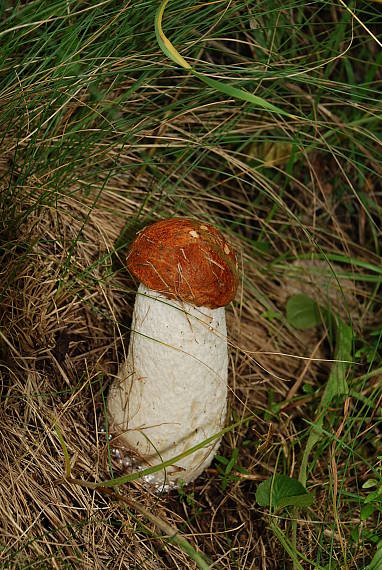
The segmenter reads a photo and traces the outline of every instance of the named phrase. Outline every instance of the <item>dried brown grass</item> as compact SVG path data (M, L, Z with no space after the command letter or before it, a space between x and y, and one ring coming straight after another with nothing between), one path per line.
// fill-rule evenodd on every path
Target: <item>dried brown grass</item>
M0 425L0 541L3 545L0 559L6 568L136 568L151 569L196 567L189 557L175 544L165 538L160 528L132 507L99 492L65 482L63 454L53 425L57 422L69 450L73 477L92 482L110 478L105 435L99 430L103 422L103 399L126 349L135 286L116 260L114 245L126 222L133 219L154 179L143 169L138 179L120 175L111 177L95 202L100 185L96 180L90 193L67 190L54 201L36 206L25 222L6 235L9 245L2 258L1 396ZM213 222L221 212L232 218L239 212L245 225L243 232L232 237L241 258L243 281L236 305L228 310L231 364L230 377L230 412L240 419L252 412L258 418L227 435L219 452L229 458L233 448L240 447L240 462L248 471L224 490L216 468L212 467L185 491L189 498L180 499L177 493L156 496L137 482L125 486L119 492L179 531L196 548L214 560L219 568L278 570L285 553L273 534L265 530L263 511L255 505L256 482L270 475L281 453L291 475L296 472L296 447L292 444L298 437L310 398L295 404L287 398L297 379L316 386L328 374L329 364L319 360L328 357L327 347L319 342L323 333L300 334L285 323L264 318L264 297L272 310L283 311L286 299L297 284L281 270L271 279L267 273L266 257L255 257L245 234L253 224L265 225L259 211L252 220L226 184L211 198L201 199L204 178L196 178L195 171L187 175L175 199L187 198L187 215L204 216ZM305 235L281 209L268 232L276 251L299 247ZM273 189L241 161L219 148L217 154L249 179L273 193ZM20 214L37 201L42 181L31 181L17 205ZM308 521L302 521L301 546L309 557L317 546ZM286 402L278 419L264 419L271 389L279 402ZM177 213L174 195L156 204L155 217ZM283 197L288 208L311 198L302 193ZM330 516L324 499L318 493L316 517ZM327 475L324 463L315 471L313 485L319 487ZM291 224L289 242L277 232L277 225ZM352 290L347 307L359 318L359 307L354 308ZM138 160L133 151L127 151L122 160ZM334 238L342 240L342 229ZM300 360L313 355L317 360Z

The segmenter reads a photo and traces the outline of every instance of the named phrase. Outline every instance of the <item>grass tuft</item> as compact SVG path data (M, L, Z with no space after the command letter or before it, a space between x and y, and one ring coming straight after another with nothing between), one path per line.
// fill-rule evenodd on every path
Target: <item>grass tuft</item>
M382 210L380 14L378 2L291 1L186 3L174 0L166 6L153 1L80 3L69 0L6 1L0 6L0 115L2 152L0 158L0 313L0 563L3 568L206 568L245 569L377 569L381 555L382 474L381 245ZM126 353L136 286L123 267L126 248L137 230L149 222L176 215L196 217L216 225L235 246L240 264L241 289L227 312L230 348L229 411L223 441L213 465L192 485L171 493L156 495L125 474L112 452L104 416L106 394ZM255 501L260 482L301 479L310 499L296 510L294 495L276 511ZM300 331L288 318L288 300L297 295L311 299L310 312L320 325ZM123 481L118 490L94 488L94 482Z

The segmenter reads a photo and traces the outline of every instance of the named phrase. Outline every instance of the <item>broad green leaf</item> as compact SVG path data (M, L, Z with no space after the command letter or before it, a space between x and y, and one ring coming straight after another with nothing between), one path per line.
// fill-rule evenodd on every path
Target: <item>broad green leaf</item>
M364 504L369 504L375 502L378 498L378 492L376 491L369 493L367 497L366 498L365 497Z
M287 497L279 499L278 504L278 508L282 508L287 506L308 507L313 503L314 497L312 494L306 493L306 494Z
M311 505L314 499L313 495L307 492L304 486L298 481L286 475L276 475L259 484L256 493L256 500L259 505L265 507L274 507L276 510L287 506L307 506Z
M365 521L366 520L372 515L375 510L375 506L372 504L366 504L361 508L360 517L361 521Z
M365 489L369 489L377 486L378 485L378 481L375 479L369 479L363 483L362 488Z
M304 294L296 294L289 298L286 308L288 323L297 329L302 330L308 329L316 326L322 323L322 318L323 316L317 303L308 296Z

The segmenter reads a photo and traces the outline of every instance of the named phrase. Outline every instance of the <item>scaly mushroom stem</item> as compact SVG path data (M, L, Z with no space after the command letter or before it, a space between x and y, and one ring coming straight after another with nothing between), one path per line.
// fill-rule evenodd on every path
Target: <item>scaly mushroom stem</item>
M224 307L213 309L198 307L168 298L140 284L135 304L130 343L127 360L121 367L109 394L107 407L111 429L119 434L114 445L123 447L143 466L158 464L187 450L223 428L226 414L228 357L227 350L225 311ZM219 440L185 458L166 470L166 481L173 485L178 485L182 479L186 484L196 478L211 462L219 444ZM165 472L153 474L150 483L161 485L165 479Z

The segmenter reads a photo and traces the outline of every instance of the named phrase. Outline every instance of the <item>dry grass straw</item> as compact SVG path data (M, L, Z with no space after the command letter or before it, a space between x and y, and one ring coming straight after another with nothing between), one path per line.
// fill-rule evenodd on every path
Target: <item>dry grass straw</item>
M72 459L72 474L94 482L108 477L105 435L97 430L103 422L101 388L106 391L124 351L121 338L129 322L132 295L125 294L130 284L126 275L111 273L111 251L125 220L135 213L133 192L126 186L129 201L124 199L124 189L119 186L118 219L107 211L115 208L117 195L113 190L105 192L82 229L82 221L86 211L86 201L80 203L75 197L61 196L59 211L49 206L40 208L20 231L16 242L33 244L29 250L3 264L3 279L14 272L14 277L3 298L3 347L8 365L2 369L2 388L5 396L1 414L2 453L1 457L2 535L8 546L1 554L11 568L33 563L61 567L64 562L75 566L103 568L112 561L114 567L130 567L135 564L145 568L162 568L165 562L170 567L185 567L190 563L182 551L152 538L160 529L146 529L146 520L136 513L132 514L103 496L80 487L67 485L63 479L63 454L54 429L54 421L59 425ZM210 476L198 481L197 488L203 498L202 509L211 510L209 520L195 528L186 522L191 513L183 513L175 497L156 497L134 483L124 491L161 517L167 523L179 528L196 544L201 543L206 554L220 552L220 564L226 566L226 531L219 521L219 510L229 513L229 496L222 496L217 503L214 488L214 475L212 470ZM253 524L241 508L239 518L235 512L228 516L230 527L227 531L246 557L249 553ZM71 257L70 275L75 277L61 284L60 277L74 240L83 229ZM246 500L238 488L235 500L245 505ZM89 267L102 257L106 258L89 273Z
M230 134L248 137L277 128L291 139L301 126L297 122L291 126L255 112L244 112L230 100L224 105L206 104L138 132L135 145L119 147L115 140L96 143L86 165L76 172L77 184L60 192L49 186L54 174L47 169L36 178L30 177L10 206L16 206L15 219L30 207L33 211L22 224L4 231L8 246L1 259L2 311L0 346L1 355L0 464L0 560L5 568L117 568L153 570L197 567L181 547L163 536L167 525L177 529L190 544L214 561L216 568L278 570L286 555L275 535L265 528L264 510L257 507L255 500L256 485L281 465L291 475L297 475L301 433L310 419L313 394L293 399L302 382L312 387L323 386L330 370L330 355L325 331L297 332L285 321L285 304L289 295L303 287L317 298L327 300L327 278L321 283L313 278L308 264L299 261L297 278L281 259L286 252L293 256L314 251L317 242L323 250L338 251L375 264L379 261L364 247L366 226L354 229L346 210L340 218L329 196L328 179L318 153L303 157L304 173L292 179L282 198L276 181L251 165L251 161L264 162L260 147L232 151L229 144L211 144L214 131L230 117L238 116ZM63 452L53 425L57 423L68 448L73 477L93 482L110 478L103 414L103 400L127 348L135 285L116 261L115 244L126 223L134 220L140 210L147 219L183 214L206 219L228 233L235 220L241 221L230 237L238 250L243 281L235 305L228 309L230 347L230 421L253 413L256 418L225 437L219 453L230 459L233 449L240 447L239 463L247 469L224 489L216 466L210 467L181 498L175 493L156 496L136 481L119 490L127 499L127 503L87 488L66 483ZM329 456L322 456L316 464L309 485L317 491L314 516L301 517L298 548L313 559L318 546L314 525L333 518L327 487ZM204 139L209 140L208 154L201 159L202 168L183 166L181 155L155 163L156 173L145 167L131 175L125 165L142 163L141 152L151 157L163 150L191 149L202 152ZM344 278L345 307L354 323L371 324L368 310L373 288ZM11 152L17 140L4 140L1 162L3 193L8 188ZM270 256L257 254L251 241L263 231L274 255L280 262L272 266ZM80 99L68 105L54 136L58 141L75 111L87 102ZM341 537L328 531L326 545L334 557L341 555ZM171 76L161 85L152 85L152 94L168 94L178 78ZM121 169L110 176L93 176L95 162L100 172L112 172L116 158ZM381 376L374 377L363 390L366 397L377 387ZM143 104L138 95L130 101L130 111ZM269 397L281 405L279 416L273 413ZM275 203L280 206L271 220L266 216ZM144 509L162 521L159 525L144 515ZM259 193L265 198L256 208L252 202ZM215 193L207 191L213 172ZM348 525L359 515L343 515ZM38 200L45 191L51 192L50 200ZM20 143L21 151L27 147L29 134ZM349 481L349 489L357 489L357 481ZM184 83L183 97L192 92ZM168 186L156 187L158 178ZM366 469L359 461L360 477ZM276 170L286 164L271 163ZM43 135L35 144L45 145ZM338 299L337 283L332 298ZM376 423L369 426L378 434Z
M14 236L14 248L2 262L3 283L12 275L2 299L2 351L6 365L2 364L1 454L0 458L1 520L2 561L10 568L30 567L135 568L190 568L190 560L181 549L160 537L160 530L142 515L94 491L65 483L62 450L54 429L54 421L58 424L68 447L73 475L88 482L109 478L105 435L99 431L103 416L101 389L106 392L124 352L133 296L129 291L131 284L126 274L112 271L112 253L115 242L126 220L135 214L140 202L141 189L132 187L133 180L110 179L95 208L90 211L92 197L61 195L58 209L49 205L39 207ZM250 475L241 477L223 493L216 471L213 467L194 484L194 500L180 502L176 495L155 496L135 482L120 491L152 512L164 522L180 530L189 541L224 568L277 568L281 547L271 535L264 536L260 514L254 500L255 482L273 471L274 449L278 448L288 456L297 429L293 418L301 412L292 405L282 415L282 421L269 424L260 419L228 436L221 450L222 454L239 445L244 438L259 442L247 451L243 448L241 460ZM259 318L264 306L255 298L257 289L276 307L284 302L285 286L264 278L259 266L252 263L244 242L235 241L242 258L245 283L256 284L256 288L243 285L236 308L228 311L231 343L231 407L238 417L267 408L270 388L284 401L294 380L303 368L305 382L316 382L322 364L285 356L285 354L309 356L314 342L286 328L277 335L272 323ZM198 204L190 199L190 215L200 216ZM208 217L212 219L219 204L213 201ZM185 191L192 193L192 179L185 183ZM139 185L151 184L144 173Z

